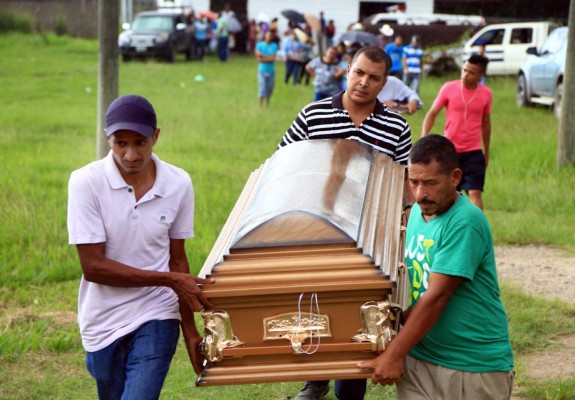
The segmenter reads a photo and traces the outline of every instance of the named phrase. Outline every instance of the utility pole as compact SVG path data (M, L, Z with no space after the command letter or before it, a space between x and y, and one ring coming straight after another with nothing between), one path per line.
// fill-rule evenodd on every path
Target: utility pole
M111 102L118 97L119 77L119 53L118 46L120 2L116 0L98 0L98 25L99 47L98 91L97 120L97 158L101 159L108 153L109 149L107 138L105 134L105 114L108 107Z
M556 157L558 168L572 166L573 162L575 141L575 99L573 95L575 94L575 70L568 60L573 60L575 56L575 0L570 0L568 23L569 29L568 34L567 49L563 87L561 95L561 113L559 127L558 144Z

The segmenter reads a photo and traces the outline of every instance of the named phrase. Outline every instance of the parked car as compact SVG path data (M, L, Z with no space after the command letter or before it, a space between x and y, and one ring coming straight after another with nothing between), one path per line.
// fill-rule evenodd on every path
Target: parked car
M484 54L489 60L487 75L515 75L521 63L527 58L526 50L530 47L538 47L542 45L545 40L553 30L559 26L558 24L546 21L539 21L537 22L526 22L497 24L489 25L483 28L471 37L465 44L463 50L463 61L467 60L471 54L479 52L480 46L485 46L485 50Z
M516 102L519 107L524 107L534 103L542 104L553 106L555 115L559 120L560 116L561 103L563 91L563 79L565 67L567 49L568 27L563 27L554 30L543 44L539 50L537 47L531 47L527 49L528 57L520 67L517 77L517 83Z
M146 58L151 57L171 62L175 61L177 53L184 53L187 59L192 59L194 48L194 36L192 28L186 24L186 16L180 12L172 10L149 11L138 13L131 24L124 27L125 31L120 34L118 39L120 52L124 63L134 58Z

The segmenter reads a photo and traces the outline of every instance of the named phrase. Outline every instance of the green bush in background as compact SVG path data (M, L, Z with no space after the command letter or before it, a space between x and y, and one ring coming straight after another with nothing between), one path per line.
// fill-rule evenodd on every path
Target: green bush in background
M59 36L65 35L68 33L68 29L65 16L61 13L58 13L55 18L54 25L54 32Z
M0 33L13 32L29 33L33 31L35 24L34 18L28 14L21 13L8 11L0 12Z

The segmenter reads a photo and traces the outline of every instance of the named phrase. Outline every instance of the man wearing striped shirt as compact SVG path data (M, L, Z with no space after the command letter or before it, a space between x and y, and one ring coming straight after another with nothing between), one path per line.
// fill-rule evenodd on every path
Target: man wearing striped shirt
M302 109L280 142L278 148L303 140L320 139L347 139L365 143L377 150L391 157L395 162L406 165L412 145L410 128L405 119L380 102L377 97L387 80L391 64L389 56L379 46L365 46L358 51L347 68L347 90L336 95L310 104ZM336 381L335 386L336 396L341 399L363 399L366 388L366 379ZM311 381L306 383L294 400L310 400L323 398L329 392L329 381ZM413 204L413 196L406 178L404 188L404 207Z
M314 139L349 139L368 144L375 149L388 155L396 162L406 165L411 145L411 133L408 123L403 117L387 108L378 100L377 96L386 82L390 64L390 60L386 53L377 46L365 46L357 52L348 68L347 75L348 83L347 90L336 95L310 104L302 109L282 139L278 149L296 141Z
M423 56L424 54L423 49L420 44L420 39L418 35L413 35L411 39L411 43L403 48L404 78L404 83L412 88L412 90L419 94L419 89L422 76Z

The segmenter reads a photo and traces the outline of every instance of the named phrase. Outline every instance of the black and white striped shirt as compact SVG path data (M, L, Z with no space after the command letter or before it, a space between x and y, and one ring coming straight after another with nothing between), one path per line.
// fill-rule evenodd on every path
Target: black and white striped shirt
M278 146L280 148L297 141L315 139L348 139L368 144L377 150L390 156L395 162L406 165L412 145L410 128L406 120L398 114L392 111L377 100L375 108L371 115L357 128L344 108L342 99L344 91L334 96L310 104L302 109L282 139Z

